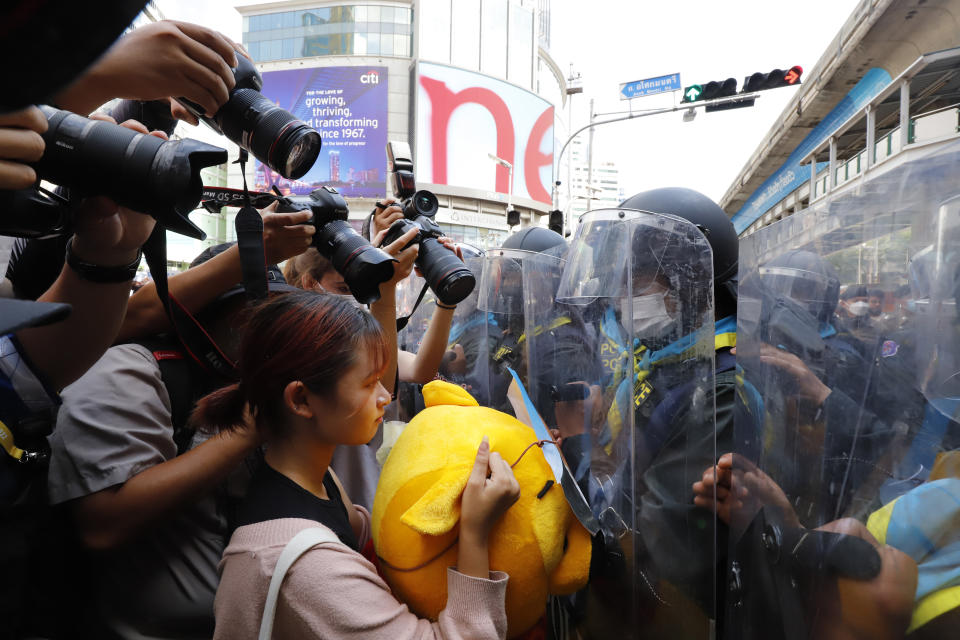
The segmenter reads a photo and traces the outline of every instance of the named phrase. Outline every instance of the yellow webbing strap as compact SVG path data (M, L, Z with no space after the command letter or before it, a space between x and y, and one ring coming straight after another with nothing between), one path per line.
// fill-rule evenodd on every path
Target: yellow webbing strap
M25 454L23 450L18 448L15 444L13 434L7 426L0 420L0 444L9 455L18 461L22 459Z

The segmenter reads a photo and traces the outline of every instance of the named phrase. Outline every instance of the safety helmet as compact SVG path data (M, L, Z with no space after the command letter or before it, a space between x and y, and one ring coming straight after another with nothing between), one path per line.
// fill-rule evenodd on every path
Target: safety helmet
M521 250L540 253L545 253L549 252L559 256L567 249L567 243L560 234L548 229L540 227L527 227L512 235L505 240L502 246L503 249ZM559 248L563 249L558 253L554 253Z
M759 268L759 275L766 290L776 295L785 295L804 307L821 322L828 322L838 304L840 285L839 277L832 265L816 253L804 250L790 250L774 258Z
M661 214L669 214L686 220L698 227L711 246L713 257L713 275L716 304L721 314L735 313L738 260L738 238L732 222L718 205L705 195L690 189L678 187L665 187L641 192L621 202L619 207Z

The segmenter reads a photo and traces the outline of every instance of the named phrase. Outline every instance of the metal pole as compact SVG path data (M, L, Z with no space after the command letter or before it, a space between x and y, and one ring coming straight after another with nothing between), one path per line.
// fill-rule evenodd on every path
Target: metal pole
M588 194L586 211L592 211L592 190L591 188L593 183L592 179L593 155L594 128L591 126L589 134L588 164L587 179L587 188ZM594 99L590 99L590 123L593 124L594 118Z
M693 104L688 103L677 106L652 110L601 121L593 122L578 129L567 139L557 156L557 169L553 175L558 175L563 153L576 136L583 131L601 125L637 118L663 114L713 105L759 98L760 94L755 93L751 94L731 96L710 101ZM553 191L554 201L554 209L558 208L557 203L560 192L555 183Z

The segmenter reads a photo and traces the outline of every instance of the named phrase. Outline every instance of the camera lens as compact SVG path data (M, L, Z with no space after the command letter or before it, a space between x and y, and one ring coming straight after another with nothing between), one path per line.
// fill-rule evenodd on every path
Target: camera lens
M449 305L457 304L469 296L475 286L475 278L473 274L459 258L447 249L434 238L424 238L421 243L417 263L423 273L424 278L442 303Z
M320 253L331 261L334 267L343 277L354 297L363 304L371 304L379 299L379 285L392 277L394 272L394 259L385 252L372 246L367 239L357 233L346 220L333 220L319 228L314 237L314 243Z
M238 89L232 94L230 99L218 112L215 119L227 137L251 153L259 160L287 179L298 179L308 172L318 157L322 144L320 134L288 111L277 106L254 89Z
M433 218L437 212L439 207L438 199L431 191L421 190L413 194L411 201L412 206L417 215L427 216L425 217ZM416 216L407 216L411 218Z

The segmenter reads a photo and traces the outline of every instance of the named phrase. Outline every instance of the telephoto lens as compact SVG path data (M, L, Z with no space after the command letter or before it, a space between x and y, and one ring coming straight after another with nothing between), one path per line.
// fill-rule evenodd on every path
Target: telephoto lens
M320 152L322 141L318 132L286 110L277 106L261 94L262 78L250 61L238 53L238 66L233 70L236 82L228 100L212 118L205 115L201 107L183 98L177 98L186 108L216 131L225 136L287 179L298 179L307 173L314 164Z
M448 305L455 305L468 297L475 287L475 276L457 256L446 248L436 239L432 237L425 237L421 242L417 263L426 281L442 303Z
M159 224L172 231L198 239L206 238L204 232L186 217L199 203L203 190L200 169L227 162L227 150L190 139L167 141L104 121L94 120L43 105L41 109L48 120L48 130L43 134L45 149L43 157L35 166L39 177L85 196L107 196L120 205L153 216ZM4 198L26 210L13 218L24 222L32 210L39 211L43 208L37 190L6 193ZM38 223L50 225L47 231L58 231L53 226L65 227L64 219L56 216L52 205L45 207L50 213L38 217Z
M334 267L343 277L355 299L363 304L371 304L380 298L379 285L389 280L394 274L394 259L383 251L372 246L368 240L356 232L346 220L333 220L317 228L313 243L320 253L331 260Z

